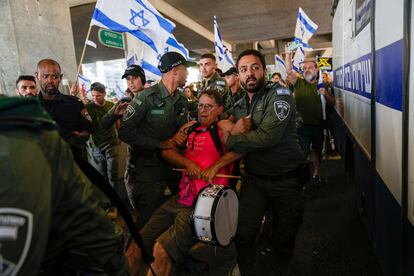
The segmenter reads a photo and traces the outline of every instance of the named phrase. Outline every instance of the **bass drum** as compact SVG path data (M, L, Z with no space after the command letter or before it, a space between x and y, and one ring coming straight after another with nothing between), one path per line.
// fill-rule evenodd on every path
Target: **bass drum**
M238 214L239 202L237 194L234 189L220 185L211 185L211 184L201 189L197 197L195 207L192 215L192 219L194 232L196 238L205 243L225 247L230 245L236 233L238 220Z

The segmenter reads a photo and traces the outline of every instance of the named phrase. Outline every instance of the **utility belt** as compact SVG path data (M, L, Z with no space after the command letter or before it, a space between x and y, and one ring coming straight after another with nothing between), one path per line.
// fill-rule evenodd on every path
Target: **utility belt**
M311 163L307 162L306 163L302 163L292 170L287 172L287 173L280 175L259 175L253 172L247 168L245 168L245 170L247 174L259 179L267 181L282 181L294 178L298 178L300 185L304 186L303 185L310 180L310 164Z
M134 160L134 164L137 166L163 166L167 163L166 162L162 157L161 159L160 151L158 150L145 150L137 148L138 149L134 149L134 158L131 160Z
M137 159L138 158L149 159L160 158L160 151L158 150L150 150L138 149L134 149L134 153Z

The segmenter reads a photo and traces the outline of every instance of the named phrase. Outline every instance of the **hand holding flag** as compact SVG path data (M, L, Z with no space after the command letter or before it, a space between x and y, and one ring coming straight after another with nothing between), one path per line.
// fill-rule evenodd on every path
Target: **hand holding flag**
M318 27L306 14L302 9L303 8L299 8L296 25L294 37L294 41L299 43L305 48L311 48L311 47L308 43L309 40L313 35L316 31Z

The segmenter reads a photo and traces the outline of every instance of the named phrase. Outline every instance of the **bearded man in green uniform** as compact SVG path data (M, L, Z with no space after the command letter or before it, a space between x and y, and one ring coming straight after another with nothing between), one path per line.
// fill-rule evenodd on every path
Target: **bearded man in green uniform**
M303 206L302 189L299 182L300 164L305 160L297 140L295 115L296 111L295 102L290 90L273 83L265 84L266 67L263 55L255 50L244 50L237 59L237 66L241 85L247 92L246 96L236 103L233 108L232 114L237 121L230 133L226 143L229 150L237 153L244 154L245 172L242 182L240 194L239 220L236 241L239 268L242 275L255 275L254 267L256 254L255 237L259 230L262 219L268 206L272 207L273 217L273 237L274 247L272 267L274 275L288 275L289 265L293 256L296 233L302 221Z
M119 132L119 138L132 147L136 153L136 182L133 191L134 204L140 214L137 228L141 228L150 217L156 208L160 206L165 199L164 192L170 179L173 175L172 169L169 164L160 157L160 150L174 147L174 141L173 136L182 125L187 122L188 106L186 98L176 88L185 84L188 73L186 67L191 65L183 56L175 52L167 52L162 56L158 67L163 75L159 83L149 88L145 89L134 97L123 116Z
M127 275L127 268L123 253L120 233L116 232L101 206L104 195L92 187L89 181L74 163L72 153L67 143L60 138L55 123L35 98L23 98L0 97L0 173L3 181L0 187L0 251L1 257L0 275L89 275Z

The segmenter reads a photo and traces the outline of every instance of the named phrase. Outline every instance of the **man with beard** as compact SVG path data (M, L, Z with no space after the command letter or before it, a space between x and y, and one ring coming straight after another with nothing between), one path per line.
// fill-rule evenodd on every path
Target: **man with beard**
M41 90L38 95L41 106L49 113L53 120L55 120L58 125L60 134L63 139L68 142L74 154L76 154L86 158L86 143L92 130L92 120L82 102L77 97L62 94L59 90L59 85L63 76L60 65L55 61L51 59L45 59L38 62L35 74L40 86Z
M232 114L237 121L228 136L227 143L228 150L244 155L245 169L240 192L240 201L238 231L236 237L236 244L239 268L242 275L255 275L255 265L256 249L255 238L260 228L262 219L268 207L272 208L273 216L273 228L272 232L274 247L272 266L272 275L288 275L290 262L293 256L296 234L302 220L303 208L302 189L299 182L300 164L304 162L304 157L297 140L295 115L296 111L295 102L290 90L272 82L265 84L266 67L264 56L256 50L249 49L244 51L239 55L236 65L238 69L239 77L242 86L247 92L246 96L236 103L233 109ZM251 127L250 131L244 132Z
M36 82L35 77L30 75L20 75L16 81L16 92L19 96L24 97L32 97L37 95Z
M156 209L165 199L164 192L169 181L173 176L172 168L160 156L160 151L174 146L174 139L171 139L179 128L187 121L187 100L178 92L177 88L185 84L188 73L186 67L191 66L183 56L175 52L167 52L162 56L158 67L163 75L159 83L142 91L132 100L123 116L119 132L119 138L132 147L136 155L135 165L136 171L136 179L133 189L133 201L140 215L138 223L138 228L142 227Z
M320 184L319 168L322 157L323 140L324 140L321 94L326 100L327 104L333 105L334 99L327 91L324 87L318 90L318 67L315 59L306 59L303 64L302 70L303 70L304 79L299 78L295 71L292 70L291 52L286 49L286 60L285 62L288 75L287 78L289 83L294 86L294 94L298 112L302 119L301 124L298 130L300 144L304 152L308 155L311 151L311 144L313 150L311 154L311 158L313 165L313 184Z

